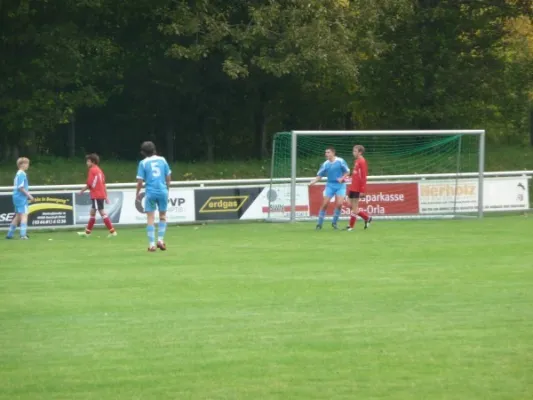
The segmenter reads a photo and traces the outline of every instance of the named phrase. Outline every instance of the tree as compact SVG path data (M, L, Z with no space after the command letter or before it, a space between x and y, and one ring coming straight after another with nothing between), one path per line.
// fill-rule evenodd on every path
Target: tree
M505 34L505 21L524 12L525 2L447 0L440 1L428 0L414 1L413 13L394 29L382 27L388 48L383 54L370 60L363 68L365 86L361 93L361 101L366 102L373 110L367 123L371 125L381 124L383 128L391 127L420 129L427 128L450 128L474 126L491 118L490 106L496 96L501 95L500 77L505 67L504 62L498 54L498 47Z
M261 156L265 156L267 140L266 134L267 110L280 103L284 97L293 97L285 88L310 93L335 93L337 105L330 104L330 110L345 103L343 96L357 85L358 67L361 56L373 46L369 21L378 21L380 9L362 1L314 0L306 2L294 1L274 1L262 3L235 1L211 1L203 0L190 4L181 1L177 6L165 8L163 12L167 19L160 29L173 40L167 54L174 58L202 64L207 68L221 69L230 79L246 81L243 96L249 99L253 109L256 148ZM324 101L331 102L332 98L321 96ZM216 76L219 82L225 80L220 76Z
M2 56L0 60L0 127L7 143L13 146L21 146L31 155L36 153L40 135L53 131L57 125L71 122L76 110L82 107L102 106L113 91L113 85L104 86L120 74L113 61L118 51L111 38L101 34L106 29L101 23L102 18L109 17L107 3L98 0L74 1L68 0L60 4L51 2L33 2L25 0L16 4L9 2L0 3L0 41Z

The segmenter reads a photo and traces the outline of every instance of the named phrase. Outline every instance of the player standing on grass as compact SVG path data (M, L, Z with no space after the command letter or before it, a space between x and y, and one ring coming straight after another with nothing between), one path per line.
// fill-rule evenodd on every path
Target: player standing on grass
M351 205L351 212L349 225L346 229L351 232L355 225L357 216L360 216L365 222L364 229L367 229L372 221L372 218L364 211L359 211L359 199L363 196L366 191L367 178L368 174L368 165L364 157L365 149L362 145L357 145L353 147L353 155L355 158L355 162L352 177L352 182L350 186L348 195Z
M86 164L88 168L88 175L85 187L78 193L81 195L88 190L90 191L91 203L90 217L85 232L78 232L78 235L85 237L89 237L92 231L96 221L96 209L99 212L105 225L109 231L108 237L115 237L117 234L110 219L104 209L104 202L109 203L106 187L105 176L99 165L99 159L98 155L93 153L86 156Z
M166 214L168 203L169 188L171 180L171 172L168 164L165 158L156 155L156 148L153 142L146 141L141 146L141 154L146 158L139 163L137 175L137 190L136 195L137 201L141 200L140 192L144 181L145 185L145 204L144 209L147 215L147 234L149 242L149 246L148 251L152 252L156 251L155 232L154 222L156 209L159 209L159 218L157 248L161 250L166 250L166 245L164 241L164 237L166 230Z
M327 177L327 183L324 192L323 202L319 214L316 230L322 229L323 223L330 200L335 196L336 204L332 225L333 229L337 229L337 223L340 216L342 207L346 193L346 185L344 181L349 174L350 170L344 159L336 156L336 150L332 147L328 147L325 152L326 160L321 166L317 174L317 177L310 182L310 187L320 181L323 177Z
M27 240L28 202L33 201L33 198L29 192L29 185L26 172L30 164L29 158L22 157L17 160L18 171L14 177L13 202L15 211L15 215L9 227L6 239L13 239L18 224L20 223L20 239Z

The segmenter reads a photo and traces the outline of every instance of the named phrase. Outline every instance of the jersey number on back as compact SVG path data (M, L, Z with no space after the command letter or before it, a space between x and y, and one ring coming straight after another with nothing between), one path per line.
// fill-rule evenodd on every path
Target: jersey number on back
M151 165L152 175L153 177L157 177L161 176L161 170L157 162L151 162L150 167Z

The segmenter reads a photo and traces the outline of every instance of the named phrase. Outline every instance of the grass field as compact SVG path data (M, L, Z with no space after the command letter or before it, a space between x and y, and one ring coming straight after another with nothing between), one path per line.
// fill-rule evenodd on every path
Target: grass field
M311 224L216 225L168 228L168 252L147 253L144 229L123 229L113 241L100 236L82 240L72 232L33 233L30 241L0 241L0 399L413 399L518 400L533 399L533 219L515 216L481 220L377 222L367 232L359 225L357 232L314 231Z

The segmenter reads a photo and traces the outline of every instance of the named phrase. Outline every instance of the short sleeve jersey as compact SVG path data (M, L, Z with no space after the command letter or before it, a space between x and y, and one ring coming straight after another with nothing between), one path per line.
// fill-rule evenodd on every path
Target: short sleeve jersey
M87 186L89 187L91 199L106 199L107 195L105 177L103 172L98 166L94 165L88 170Z
M366 192L366 188L368 172L368 165L366 159L362 157L360 157L355 160L354 167L352 178L352 182L349 190L356 192L364 193Z
M335 183L339 184L338 180L350 171L348 166L345 160L341 158L337 157L331 161L327 160L322 164L318 172L316 176L327 177L327 183Z
M23 202L27 200L26 195L20 191L20 188L24 188L27 192L29 189L29 184L28 180L27 175L24 170L19 170L15 176L14 180L13 197L14 202Z
M160 194L168 192L166 184L166 177L171 175L170 167L164 157L156 156L152 156L146 158L138 164L137 179L142 179L145 183L145 190L147 194Z

